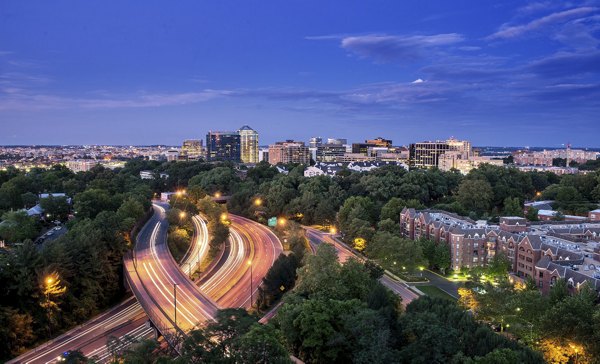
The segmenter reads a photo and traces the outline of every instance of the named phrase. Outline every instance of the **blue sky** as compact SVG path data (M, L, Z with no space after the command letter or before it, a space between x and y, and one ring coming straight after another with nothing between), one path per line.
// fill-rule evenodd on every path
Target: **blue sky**
M557 146L569 142L577 146L600 147L600 1L374 1L91 1L35 1L7 0L0 2L0 144L179 144L183 138L203 138L208 130L229 130L248 124L260 132L262 145L282 139L307 139L311 136L342 137L357 141L382 135L398 144L453 136L472 140L475 145L519 146Z

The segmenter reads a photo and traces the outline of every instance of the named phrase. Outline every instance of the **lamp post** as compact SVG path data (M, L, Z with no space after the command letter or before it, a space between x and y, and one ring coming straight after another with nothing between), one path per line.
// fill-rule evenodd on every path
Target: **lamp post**
M247 264L249 265L250 271L250 302L252 308L253 306L253 292L252 275L253 277L252 270L252 260L248 260Z
M175 330L177 327L177 295L176 295L178 283L174 283L173 289L174 291L174 318Z

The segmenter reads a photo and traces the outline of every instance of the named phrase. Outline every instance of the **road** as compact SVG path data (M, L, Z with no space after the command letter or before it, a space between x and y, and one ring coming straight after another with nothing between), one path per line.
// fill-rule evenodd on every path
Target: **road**
M182 271L174 260L167 246L167 237L168 225L166 218L165 206L155 202L153 206L155 211L153 216L140 232L132 257L125 259L125 275L136 297L152 321L163 334L174 334L175 328L182 332L186 332L202 326L208 321L213 320L218 309L216 304L199 290L187 274Z
M48 363L55 362L60 355L66 351L78 348L87 354L91 353L95 350L106 347L107 340L111 336L119 337L129 333L135 329L140 327L145 328L144 323L147 318L141 307L133 296L102 314L46 343L8 362L9 363ZM134 335L151 335L151 330L147 329L133 332Z
M354 258L361 261L365 259L356 253L333 235L310 227L304 227L313 253L320 244L325 243L333 245L337 251L340 262L344 262L350 258ZM387 271L380 279L380 282L402 298L402 304L405 306L415 299L419 297L416 293L409 289L407 284L395 278Z
M237 215L229 214L228 218L231 223L230 228L229 255L216 274L201 284L201 291L205 293L221 307L242 307L247 309L251 307L251 295L254 302L257 297L258 289L263 279L275 260L283 251L282 244L272 231L263 225L251 220ZM252 286L252 295L249 293Z
M232 215L231 236L229 244L232 251L223 257L224 264L212 270L203 281L201 290L212 286L206 295L217 303L219 307L250 307L249 292L250 269L247 263L251 258L254 262L252 276L253 293L254 299L262 279L282 249L281 243L271 231L256 222ZM45 344L14 359L8 363L54 363L64 351L79 349L88 357L95 356L99 362L106 362L111 356L106 344L110 336L122 339L151 338L154 331L146 326L148 318L141 306L133 296L97 317ZM139 245L136 250L146 250L141 253L142 258L150 261L155 271L164 273L160 264L176 266L166 247L165 237L166 221L164 213L165 205L156 205L155 214L148 222L138 236ZM182 274L177 274L170 268L166 270L181 279L181 275L186 276L208 252L208 232L206 224L198 215L193 218L196 231L193 243L181 264ZM180 303L182 293L178 290L178 323L183 320ZM164 292L164 286L162 291L169 297L170 291ZM133 270L132 261L128 269ZM137 264L141 263L138 256ZM152 288L158 290L160 286Z

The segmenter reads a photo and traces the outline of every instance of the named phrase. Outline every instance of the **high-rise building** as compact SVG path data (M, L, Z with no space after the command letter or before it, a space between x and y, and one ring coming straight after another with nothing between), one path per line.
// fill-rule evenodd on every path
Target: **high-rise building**
M428 168L433 167L437 167L439 163L440 154L441 155L448 151L456 152L465 160L472 156L471 143L468 141L462 141L452 138L445 141L428 141L410 144L409 151L409 161L411 167Z
M347 144L347 139L345 138L328 138L327 140L327 144L330 144L343 145Z
M261 147L259 150L259 155L258 160L259 162L266 161L264 162L269 162L269 148L267 147Z
M259 155L258 142L259 136L257 132L247 125L241 127L238 131L240 136L241 158L242 163L259 163Z
M273 165L280 164L294 163L309 164L310 162L310 154L309 149L304 142L290 140L283 142L278 142L269 146L269 163Z
M392 140L383 139L382 137L378 137L372 140L366 140L365 142L366 144L370 144L379 147L384 147L388 148L392 146Z
M316 148L322 144L322 138L320 137L311 137L309 141L309 147L312 148Z
M341 144L322 144L317 147L316 154L316 161L325 162L333 162L337 161L341 157L345 155L346 149L345 145Z
M206 137L207 159L209 161L224 161L241 162L241 149L240 136L238 132L218 131L209 131Z
M352 143L352 153L358 153L367 155L370 148L388 148L392 147L392 140L383 139L382 136L371 140L367 140L363 143Z
M203 140L184 140L182 145L181 152L183 156L187 157L188 160L196 160L200 159L203 155Z

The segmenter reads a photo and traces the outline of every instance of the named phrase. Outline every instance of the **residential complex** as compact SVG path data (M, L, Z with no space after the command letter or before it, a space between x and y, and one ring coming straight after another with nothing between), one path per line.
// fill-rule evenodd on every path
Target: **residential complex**
M487 265L497 252L503 252L511 262L511 271L516 279L532 279L543 292L547 292L557 279L564 278L574 291L585 282L598 291L600 290L600 223L589 221L576 223L570 222L549 222L529 223L522 217L501 217L499 225L491 225L484 221L476 221L443 211L435 210L418 211L406 207L400 214L400 230L403 236L414 240L422 238L431 239L440 244L447 244L450 249L452 269L470 268Z
M269 163L273 165L292 163L298 163L307 165L310 164L310 156L309 149L304 142L289 140L283 142L278 142L269 146L268 159Z

